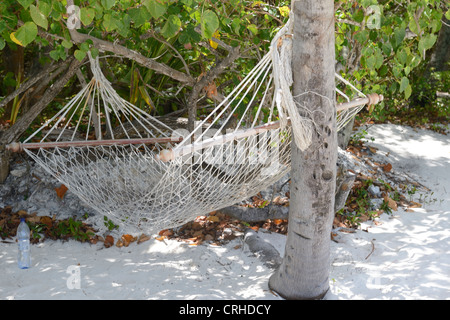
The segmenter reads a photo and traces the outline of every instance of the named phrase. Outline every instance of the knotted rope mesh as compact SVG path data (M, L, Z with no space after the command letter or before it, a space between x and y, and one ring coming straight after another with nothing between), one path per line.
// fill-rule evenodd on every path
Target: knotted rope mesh
M293 138L301 150L308 147L313 128L311 120L299 116L289 87L292 82L290 67L291 44L282 44L291 37L288 25L276 35L270 50L224 100L190 132L173 128L121 98L101 72L99 60L90 57L93 79L71 101L24 142L23 147L27 154L99 213L107 216L127 230L150 232L182 225L196 217L242 201L270 186L290 171L291 143ZM338 127L342 127L357 111L346 111L338 120Z

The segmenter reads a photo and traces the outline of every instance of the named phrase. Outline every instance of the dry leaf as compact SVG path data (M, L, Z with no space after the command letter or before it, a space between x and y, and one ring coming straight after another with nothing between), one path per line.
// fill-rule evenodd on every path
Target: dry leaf
M220 220L221 219L217 216L208 216L207 219L208 221L215 222L219 222Z
M147 241L151 239L150 237L144 234L142 234L137 241L137 244L139 244L143 242Z
M281 219L275 219L272 221L276 224L274 225L279 225L284 222L283 221L282 219Z
M57 188L55 188L55 190L57 194L57 195L61 200L65 197L64 196L68 189L64 184L61 184L61 186Z
M388 204L388 205L392 210L397 211L398 206L396 202L388 196L386 195L384 198L384 199Z
M136 237L134 237L128 234L124 234L126 235L122 235L121 240L124 246L127 247L128 247L130 243L136 241Z
M392 169L392 165L389 163L383 166L383 170L386 172L390 172Z
M104 241L104 245L107 249L108 248L114 245L114 238L110 235L106 236L106 237Z
M40 216L40 223L47 225L48 228L51 228L53 224L53 219L49 218L51 217L46 216L42 216L41 218Z
M93 236L91 236L89 240L91 244L96 244L99 240L99 236L95 235Z
M410 201L411 204L408 206L411 208L421 208L422 206L421 204L413 201Z
M125 245L124 244L120 239L116 242L116 247L120 247L119 248Z

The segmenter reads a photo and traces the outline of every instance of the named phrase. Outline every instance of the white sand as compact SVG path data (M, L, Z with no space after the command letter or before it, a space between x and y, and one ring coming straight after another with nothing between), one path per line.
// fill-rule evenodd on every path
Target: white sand
M268 279L272 271L264 266L243 244L241 239L235 239L226 246L218 247L208 245L190 246L182 242L153 240L120 248L114 247L106 249L100 243L95 245L84 244L74 241L65 242L48 240L32 247L32 268L25 270L18 269L16 260L17 248L15 244L0 243L0 299L243 299L247 300L266 299L281 299L268 290ZM424 207L411 212L397 211L391 216L383 215L378 226L366 223L355 233L340 233L340 242L331 244L330 290L325 299L450 299L450 194L450 137L431 132L391 125L376 125L368 131L376 140L367 144L380 148L375 157L392 164L394 170L405 173L434 191L415 195L416 201L420 197L425 200ZM285 237L278 234L263 234L265 240L269 241L283 253Z

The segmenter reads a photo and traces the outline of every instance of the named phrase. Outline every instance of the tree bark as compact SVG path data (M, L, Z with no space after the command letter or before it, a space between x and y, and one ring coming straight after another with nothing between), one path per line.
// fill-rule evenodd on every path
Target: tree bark
M294 18L293 53L293 93L297 102L304 106L315 123L315 133L311 144L303 153L292 142L291 196L289 218L289 226L284 258L281 265L269 280L269 287L287 299L321 299L329 289L329 278L330 236L334 214L334 204L337 151L334 68L335 64L334 29L334 4L332 0L303 0L292 2ZM299 96L298 95L309 91L314 92Z
M0 143L8 144L18 139L29 126L32 122L43 110L56 96L67 83L71 77L75 74L76 70L84 63L79 61L72 57L68 60L69 65L65 73L48 89L46 91L42 98L37 103L33 105L27 113L20 117L17 122L0 137Z
M27 113L20 117L14 125L0 135L0 183L3 183L9 173L9 153L5 151L5 146L20 138L20 137L31 124L33 121L43 110L57 95L67 83L71 77L75 74L76 70L81 66L83 62L77 61L74 57L70 57L67 62L69 65L65 73L49 88L46 91L42 98L29 109Z
M428 66L428 70L432 68L436 71L445 71L449 70L450 52L449 47L450 49L450 21L443 17L443 24L439 32L438 38L432 54L430 62Z

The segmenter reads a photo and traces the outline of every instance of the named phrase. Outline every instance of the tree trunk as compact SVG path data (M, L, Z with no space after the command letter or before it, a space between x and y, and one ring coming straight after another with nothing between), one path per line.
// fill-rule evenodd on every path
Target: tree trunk
M443 17L442 19L445 24L443 24L439 32L439 35L427 69L431 70L432 67L436 71L445 71L449 70L450 52L449 47L450 49L450 28L448 25L450 21Z
M310 146L302 152L292 143L291 199L289 217L289 226L284 258L281 265L269 280L269 287L287 299L321 299L329 289L329 277L330 235L334 213L334 203L337 151L334 70L335 61L334 32L334 4L332 0L303 0L292 2L294 14L293 57L293 92L297 102L306 107L315 123L315 132ZM315 92L297 96L308 91Z
M0 183L3 183L9 174L9 154L5 149L5 145L15 141L20 138L20 137L31 124L33 121L58 94L63 88L75 73L77 69L84 63L79 61L72 57L67 60L68 67L65 73L59 77L51 87L46 90L44 96L28 110L28 112L21 116L13 126L4 132L0 132Z

